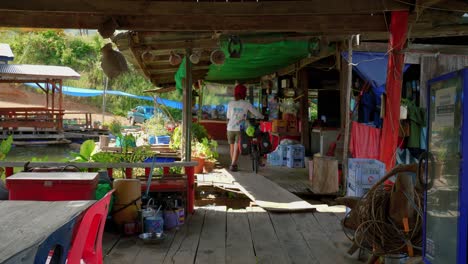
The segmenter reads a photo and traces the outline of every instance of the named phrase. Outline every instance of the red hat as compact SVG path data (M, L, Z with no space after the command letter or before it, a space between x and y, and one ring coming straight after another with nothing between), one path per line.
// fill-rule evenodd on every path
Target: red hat
M234 96L235 98L244 99L247 95L247 88L243 85L239 84L235 86L234 92Z

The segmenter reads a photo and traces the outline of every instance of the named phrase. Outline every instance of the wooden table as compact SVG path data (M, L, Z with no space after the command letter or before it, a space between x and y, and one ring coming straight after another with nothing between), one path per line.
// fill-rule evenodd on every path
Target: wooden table
M74 222L77 217L96 201L77 201L55 202L21 201L0 201L0 263L8 264L13 263L34 263L35 257L41 247L53 233L59 230L71 222ZM73 232L69 231L70 235Z

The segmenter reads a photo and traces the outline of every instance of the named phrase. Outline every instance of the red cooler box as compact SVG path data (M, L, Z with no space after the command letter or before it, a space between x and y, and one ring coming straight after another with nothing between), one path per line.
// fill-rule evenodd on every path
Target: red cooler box
M64 172L55 172L39 173L31 172L27 173L21 172L6 178L6 185L9 190L9 200L24 200L47 201L87 200L95 200L95 192L98 182L98 173Z

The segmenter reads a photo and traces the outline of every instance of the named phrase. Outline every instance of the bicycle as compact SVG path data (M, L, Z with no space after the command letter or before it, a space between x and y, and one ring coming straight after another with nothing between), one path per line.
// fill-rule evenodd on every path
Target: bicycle
M257 174L261 161L262 156L266 154L271 151L271 146L270 142L263 142L263 138L266 133L262 132L259 127L259 124L256 119L249 119L250 125L254 127L255 131L253 136L248 136L245 130L242 131L242 135L247 136L248 140L248 145L247 147L249 151L252 162L252 168L253 172ZM264 146L261 145L264 144Z

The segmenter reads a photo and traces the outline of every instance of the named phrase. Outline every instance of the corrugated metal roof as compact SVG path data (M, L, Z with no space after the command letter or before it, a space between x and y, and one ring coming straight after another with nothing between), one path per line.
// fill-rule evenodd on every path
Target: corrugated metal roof
M11 61L14 59L14 55L9 45L4 43L0 43L0 60L5 61Z
M79 79L81 75L69 67L56 66L38 65L28 65L0 64L0 79L28 80L34 79L34 80L57 79Z

